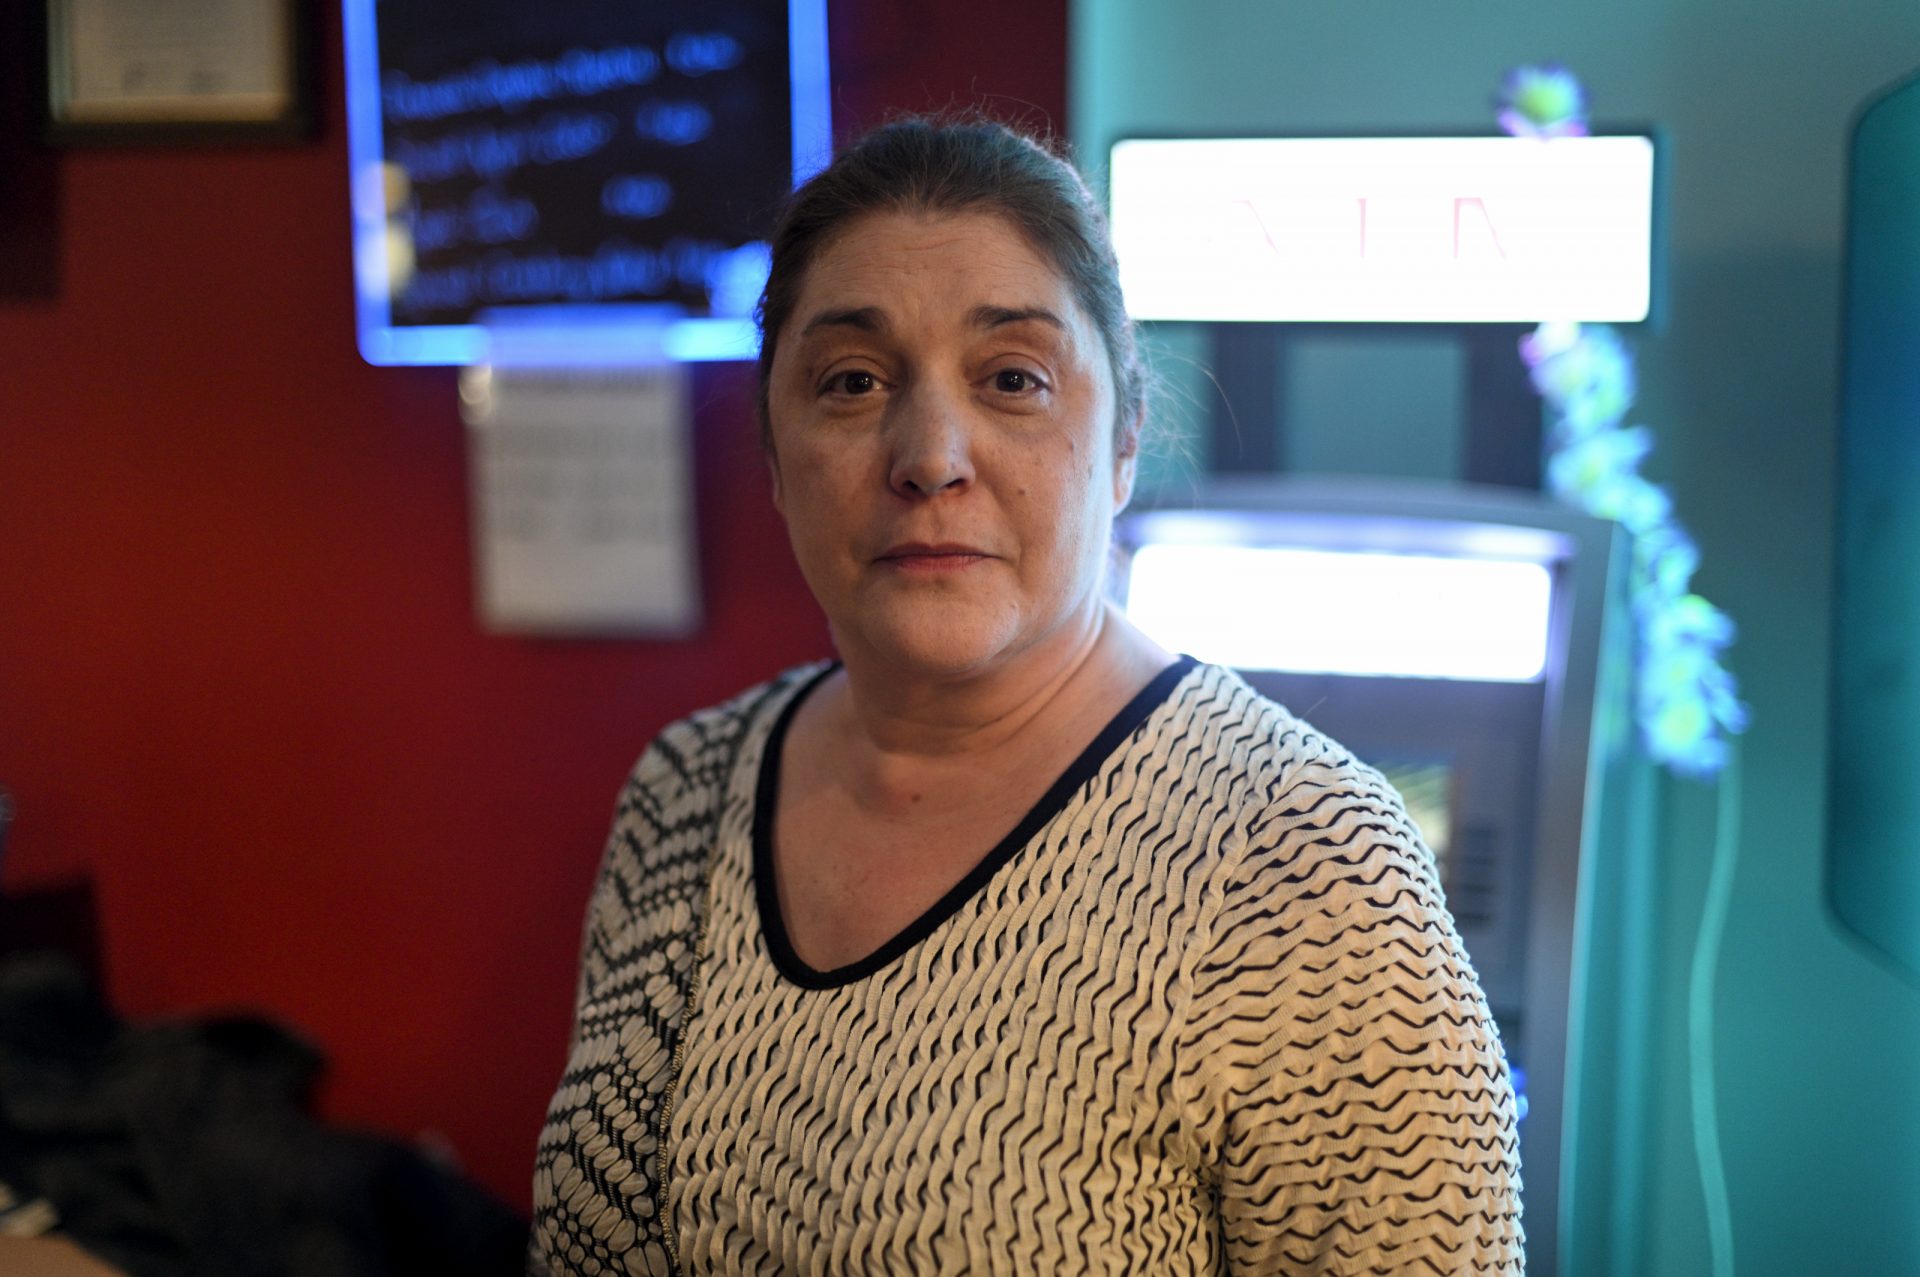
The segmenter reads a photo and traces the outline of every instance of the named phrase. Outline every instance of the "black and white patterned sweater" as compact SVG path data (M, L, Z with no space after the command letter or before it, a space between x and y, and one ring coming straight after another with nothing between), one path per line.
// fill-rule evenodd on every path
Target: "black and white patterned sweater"
M1225 670L1182 660L1121 711L1014 832L938 905L870 958L828 973L806 968L787 941L772 885L770 829L785 724L827 667L803 668L668 728L640 760L622 800L587 920L574 1043L538 1146L532 1271L557 1274L1241 1274L1520 1273L1522 1261L1515 1107L1496 1031L1442 899L1431 855L1380 776Z

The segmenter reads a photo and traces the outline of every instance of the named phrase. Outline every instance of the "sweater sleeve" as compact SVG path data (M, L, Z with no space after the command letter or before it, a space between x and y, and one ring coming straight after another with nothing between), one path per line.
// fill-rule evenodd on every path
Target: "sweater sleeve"
M724 706L669 725L644 751L622 792L583 926L575 1019L568 1058L536 1147L529 1273L666 1271L668 1261L656 1225L660 1184L657 1159L665 1113L663 1098L695 957L694 950L717 811L744 716Z
M1223 1248L1232 1274L1517 1274L1522 1271L1517 1130L1513 1095L1496 1028L1442 899L1433 859L1386 781L1322 740L1323 749L1281 780L1223 880L1214 917L1192 964L1190 1001L1178 1050L1192 1081L1219 1207Z

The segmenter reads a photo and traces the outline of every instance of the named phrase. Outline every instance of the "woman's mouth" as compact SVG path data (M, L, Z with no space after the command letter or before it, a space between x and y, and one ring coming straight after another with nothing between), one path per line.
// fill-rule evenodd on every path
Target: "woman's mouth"
M940 573L960 571L985 561L990 556L975 547L957 544L936 544L906 543L889 548L877 562L898 570L917 573Z

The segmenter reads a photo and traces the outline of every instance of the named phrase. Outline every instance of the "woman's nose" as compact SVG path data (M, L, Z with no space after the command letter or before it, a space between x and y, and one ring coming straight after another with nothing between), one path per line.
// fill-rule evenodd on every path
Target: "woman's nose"
M912 388L895 400L894 442L890 481L894 490L905 496L928 496L969 485L974 476L970 433L963 404L938 387L923 385Z

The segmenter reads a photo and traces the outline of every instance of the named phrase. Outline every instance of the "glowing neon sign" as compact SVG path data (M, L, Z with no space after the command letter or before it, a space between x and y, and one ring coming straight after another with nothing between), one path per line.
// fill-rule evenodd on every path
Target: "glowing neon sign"
M1512 137L1126 140L1113 147L1110 168L1113 231L1129 311L1139 319L1202 321L1415 322L1538 322L1551 319L1632 322L1646 318L1651 294L1654 147L1644 135L1541 139Z

